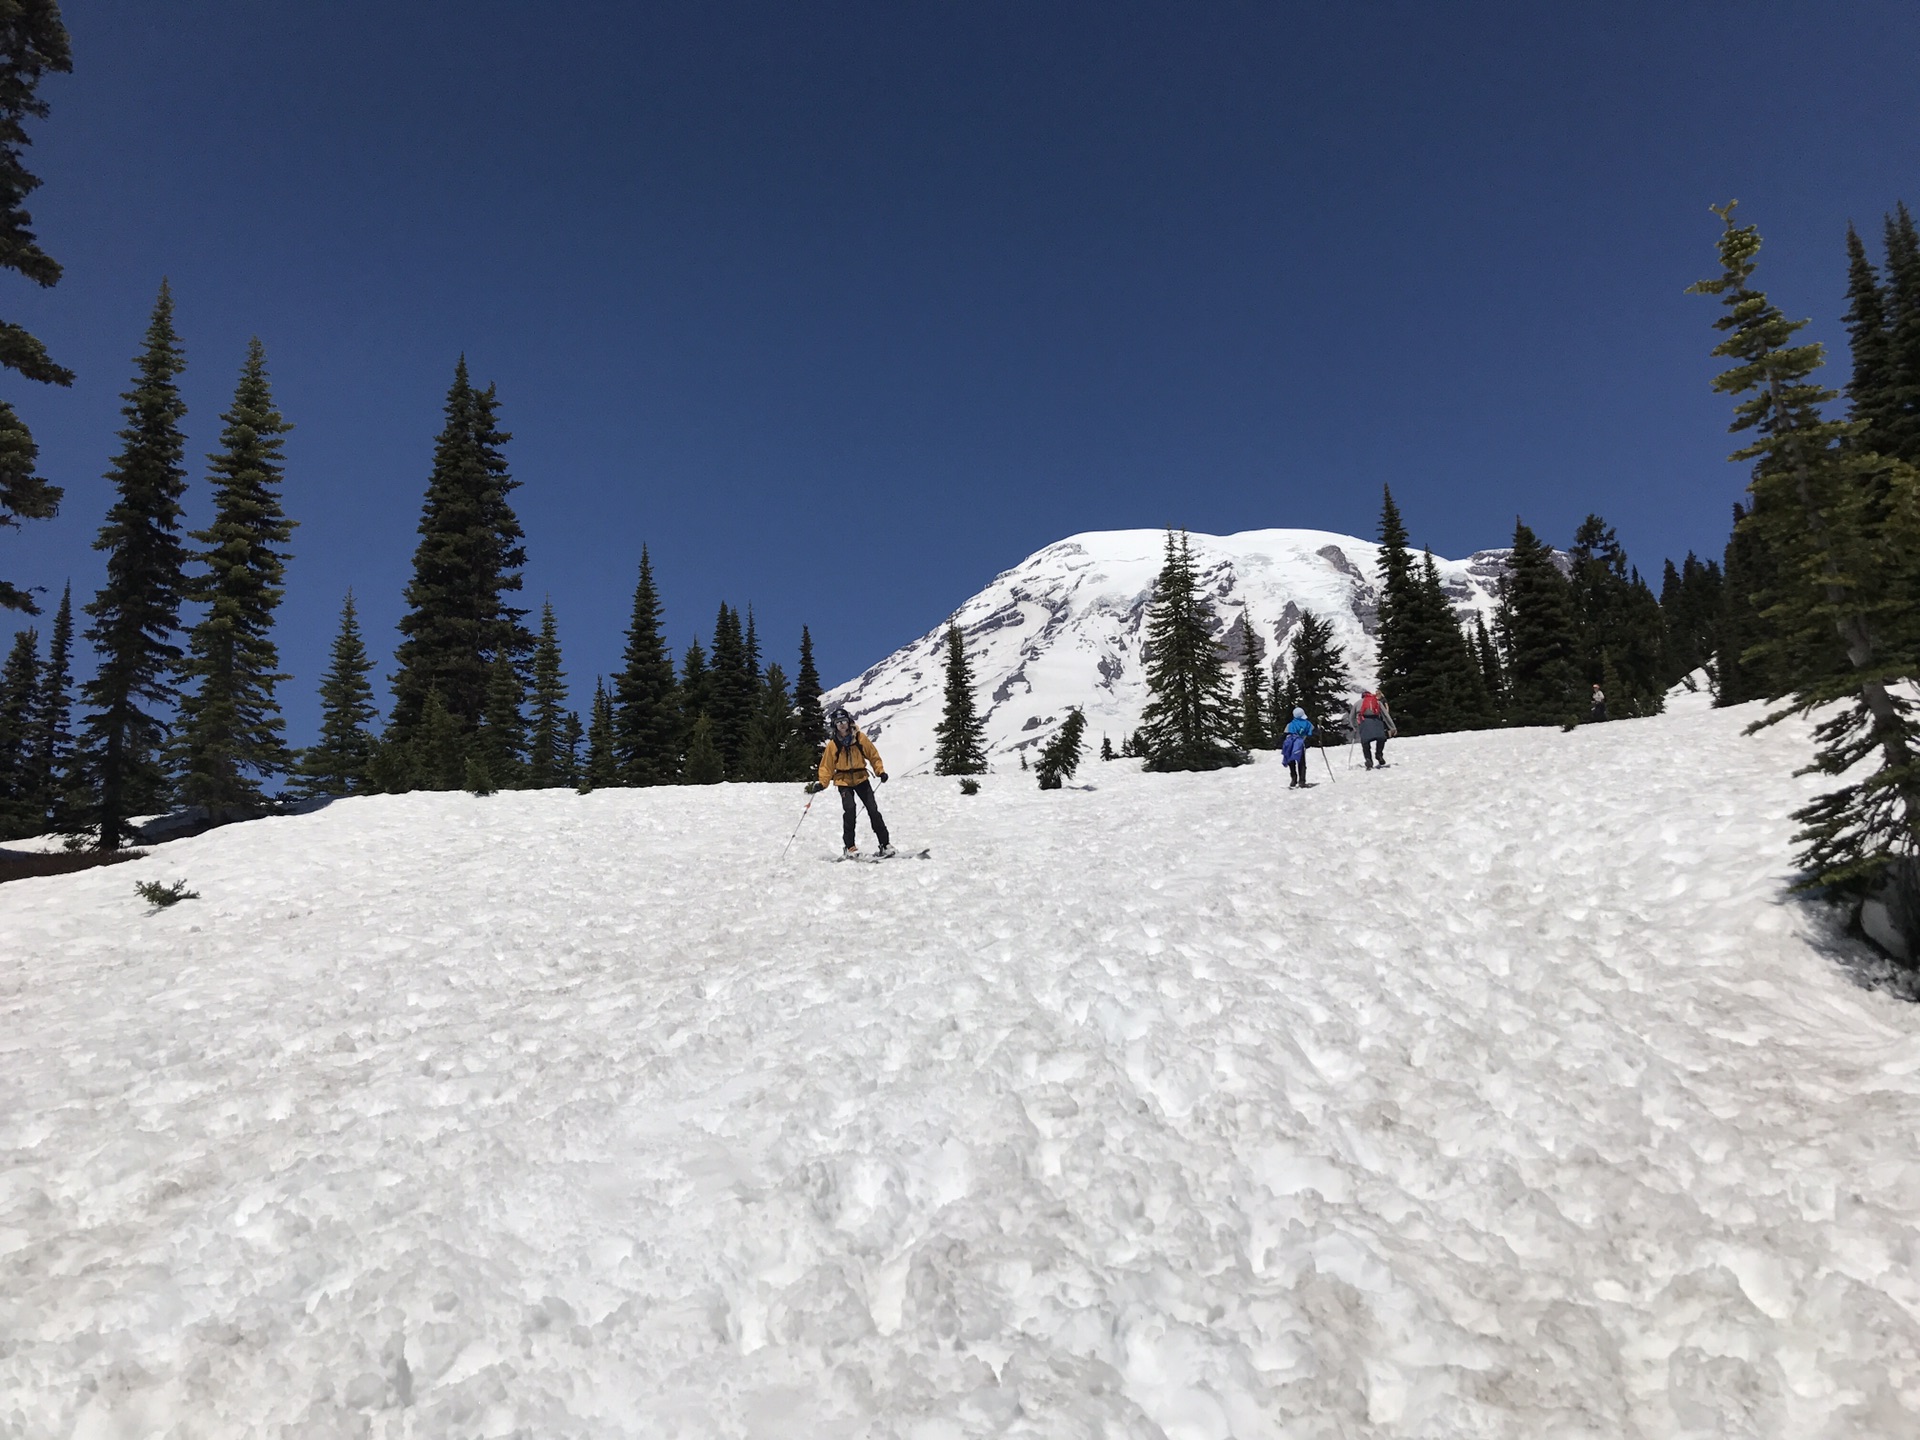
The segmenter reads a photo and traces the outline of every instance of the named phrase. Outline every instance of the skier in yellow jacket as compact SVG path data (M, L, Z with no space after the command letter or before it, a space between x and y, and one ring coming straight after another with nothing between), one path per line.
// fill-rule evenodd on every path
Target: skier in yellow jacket
M831 732L820 762L817 782L808 787L810 793L817 793L831 784L838 788L843 808L843 842L847 856L856 856L856 797L863 803L879 845L880 857L893 856L888 829L880 813L869 777L869 764L882 783L888 781L883 762L872 741L855 726L849 712L840 707L831 715Z

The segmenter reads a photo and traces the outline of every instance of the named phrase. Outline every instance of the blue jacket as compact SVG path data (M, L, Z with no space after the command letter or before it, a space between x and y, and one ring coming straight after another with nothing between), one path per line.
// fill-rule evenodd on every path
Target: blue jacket
M1290 765L1303 759L1307 739L1313 732L1314 728L1310 722L1303 719L1293 719L1286 727L1281 748L1282 760Z

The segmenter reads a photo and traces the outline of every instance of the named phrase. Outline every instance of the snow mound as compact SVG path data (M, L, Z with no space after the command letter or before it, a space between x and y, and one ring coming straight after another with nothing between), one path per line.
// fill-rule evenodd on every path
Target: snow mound
M949 781L900 779L881 794L897 837L933 848L932 860L831 867L837 816L813 814L784 863L799 787L374 798L211 832L118 868L0 886L0 1432L10 1436L1073 1437L1885 1437L1920 1433L1920 1011L1850 980L1824 919L1784 897L1790 810L1807 796L1794 724L1742 739L1751 711L1709 711L1601 726L1396 741L1384 773L1322 768L1317 788L1289 795L1280 765L1170 778L1094 763L1089 787L1048 793L1002 776L968 799ZM179 877L206 898L149 913L132 881Z
M1073 704L1085 709L1095 750L1103 733L1116 745L1137 726L1148 697L1142 663L1146 613L1164 556L1165 531L1134 530L1083 533L1050 545L1001 575L950 617L965 638L991 755L1009 763L1022 751L1045 744ZM1272 528L1225 536L1189 535L1202 590L1212 601L1220 643L1236 666L1249 643L1263 663L1277 659L1307 609L1332 623L1357 681L1371 679L1378 606L1377 544L1332 532ZM946 622L827 695L828 705L845 704L881 746L891 769L904 773L929 770L944 704ZM1444 585L1463 621L1478 613L1491 617L1507 551L1491 549L1462 562L1435 560Z

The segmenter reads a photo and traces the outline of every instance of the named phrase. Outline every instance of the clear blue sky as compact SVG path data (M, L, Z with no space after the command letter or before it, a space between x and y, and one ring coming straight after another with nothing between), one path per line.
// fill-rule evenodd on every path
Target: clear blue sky
M727 601L754 605L769 656L789 666L804 621L832 684L928 629L1000 569L1074 530L1175 524L1210 533L1287 524L1373 534L1382 482L1392 483L1417 541L1451 557L1506 541L1516 512L1560 544L1589 509L1607 516L1645 571L1690 549L1717 554L1743 477L1726 462L1728 404L1709 392L1712 304L1681 291L1713 268L1711 203L1736 196L1767 238L1762 281L1786 309L1839 340L1847 219L1874 230L1897 197L1920 204L1920 4L1874 3L1022 4L242 3L70 3L76 71L45 86L54 114L36 128L37 229L68 275L54 291L0 280L0 315L26 322L81 379L66 393L0 378L68 494L60 518L0 536L0 570L90 599L121 392L161 276L171 277L187 350L194 524L206 518L205 464L250 334L263 338L291 435L286 506L300 522L281 628L292 739L312 738L317 684L342 595L351 586L386 674L439 410L458 354L500 389L529 547L528 600L552 596L575 684L616 667L641 542L652 547L676 651Z

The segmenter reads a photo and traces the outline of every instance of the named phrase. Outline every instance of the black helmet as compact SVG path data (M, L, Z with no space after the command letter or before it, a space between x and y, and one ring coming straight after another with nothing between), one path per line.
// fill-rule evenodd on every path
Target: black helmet
M848 710L843 707L834 709L829 718L832 724L837 725L844 720L851 727L853 718Z

